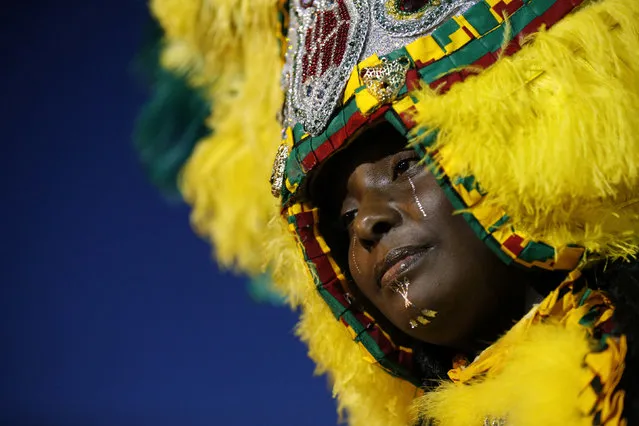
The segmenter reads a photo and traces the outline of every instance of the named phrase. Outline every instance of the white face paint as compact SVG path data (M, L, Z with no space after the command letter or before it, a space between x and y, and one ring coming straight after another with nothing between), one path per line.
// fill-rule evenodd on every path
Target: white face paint
M436 317L437 313L436 311L429 309L422 309L416 317L408 321L411 328L415 328L428 325ZM393 291L400 295L404 301L404 307L407 309L412 308L416 308L414 304L409 300L408 293L410 282L406 277L401 281L396 281L393 286Z
M357 243L357 239L355 235L353 235L353 238L351 250L351 256L353 265L358 273L361 274L361 271L358 265L355 255L355 249L354 251L355 246Z
M423 217L427 217L427 215L421 203L416 194L416 189L414 183L410 177L409 176L408 180L411 186L414 199L419 209L423 216Z
M408 289L411 282L406 278L402 281L397 281L393 286L393 290L397 293L403 298L404 302L404 307L407 309L413 306L413 303L409 300L408 295Z

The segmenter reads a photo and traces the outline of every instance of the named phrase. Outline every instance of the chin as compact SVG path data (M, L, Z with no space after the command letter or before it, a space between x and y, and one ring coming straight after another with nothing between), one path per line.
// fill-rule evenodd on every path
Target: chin
M402 331L412 338L430 344L453 348L467 348L471 346L473 335L476 329L475 322L466 316L462 316L462 312L438 311L435 317L429 318L421 314L421 309L417 308L412 308L405 311L399 320L400 324L395 323ZM418 325L414 328L410 327L411 319L413 323ZM421 321L417 320L421 315ZM434 307L437 305L430 305Z
M444 347L459 348L466 346L459 336L454 336L442 330L428 329L425 327L422 329L410 329L406 331L410 337L426 343Z

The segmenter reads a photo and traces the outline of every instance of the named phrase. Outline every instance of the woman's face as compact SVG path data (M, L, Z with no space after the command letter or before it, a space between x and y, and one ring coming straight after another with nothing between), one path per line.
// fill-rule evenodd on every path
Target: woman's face
M360 294L400 330L414 338L434 344L466 349L475 348L510 327L514 318L522 313L524 306L524 289L521 272L502 263L474 233L461 215L455 215L451 204L431 173L412 149L405 149L406 140L386 124L368 132L328 164L322 175L327 176L333 201L320 206L321 217L338 217L343 227L343 255Z

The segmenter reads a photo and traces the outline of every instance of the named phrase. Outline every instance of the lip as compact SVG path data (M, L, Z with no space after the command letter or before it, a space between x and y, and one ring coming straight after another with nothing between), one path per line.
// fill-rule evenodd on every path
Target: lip
M376 281L380 287L386 287L392 284L400 276L412 268L431 247L427 245L422 246L407 246L393 249L388 252L382 261L377 263L374 268Z

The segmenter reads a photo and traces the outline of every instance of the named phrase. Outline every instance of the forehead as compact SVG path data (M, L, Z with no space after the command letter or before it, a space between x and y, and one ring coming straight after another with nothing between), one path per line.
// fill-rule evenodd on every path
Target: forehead
M358 166L363 164L374 163L388 156L396 153L406 148L407 140L388 123L382 122L367 129L358 136L342 150L336 153L328 159L309 177L308 197L314 205L322 207L330 204L341 203L347 192L348 179Z

